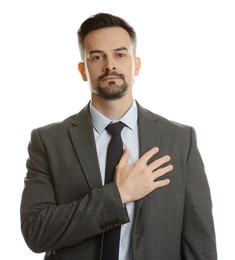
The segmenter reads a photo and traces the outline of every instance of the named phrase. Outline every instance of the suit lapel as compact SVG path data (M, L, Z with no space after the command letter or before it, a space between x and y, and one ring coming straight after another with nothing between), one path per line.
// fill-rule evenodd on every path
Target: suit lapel
M139 136L140 148L139 146L140 152L140 156L155 146L160 147L161 135L161 126L158 122L157 119L152 117L149 113L151 112L146 111L141 108L139 108L138 122L139 132Z
M76 117L73 123L74 127L69 129L70 136L75 150L79 161L83 170L83 172L91 189L95 187L99 187L102 186L101 174L100 174L98 158L96 148L93 130L91 118L89 111L89 106L86 106Z
M158 121L156 115L153 116L153 114L147 110L143 108L137 103L138 107L138 117L139 137L139 146L140 156L141 156L146 152L152 148L156 146L160 148L161 138L161 126ZM144 198L135 203L135 217L137 217L140 210L144 201ZM149 161L155 160L158 156L156 155Z

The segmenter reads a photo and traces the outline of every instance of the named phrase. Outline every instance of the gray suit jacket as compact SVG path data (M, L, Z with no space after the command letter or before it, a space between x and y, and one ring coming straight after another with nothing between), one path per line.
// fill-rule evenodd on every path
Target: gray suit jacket
M36 252L46 252L44 259L71 260L98 260L102 241L102 234L110 228L129 222L128 214L123 206L115 182L102 186L92 124L88 105L82 111L60 123L53 124L33 130L29 150L29 158L27 162L27 174L21 204L21 220L22 232L26 242L31 249ZM167 154L171 155L174 171L166 175L171 179L170 185L156 190L144 198L135 203L135 213L131 243L134 260L213 260L217 259L210 192L201 157L197 148L195 133L193 128L172 122L143 108L138 103L138 120L141 155L154 146L158 146L160 150L156 157Z

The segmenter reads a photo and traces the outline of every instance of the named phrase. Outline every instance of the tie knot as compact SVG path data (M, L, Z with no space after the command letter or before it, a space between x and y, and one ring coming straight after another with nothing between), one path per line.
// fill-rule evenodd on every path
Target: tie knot
M120 134L122 130L125 125L125 124L119 121L120 122L114 123L110 123L110 124L106 126L106 130L112 135L116 135Z

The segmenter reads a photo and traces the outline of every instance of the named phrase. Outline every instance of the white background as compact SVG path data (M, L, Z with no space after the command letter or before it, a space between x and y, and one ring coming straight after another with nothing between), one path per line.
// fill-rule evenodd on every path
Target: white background
M76 32L81 22L89 16L98 12L110 12L126 19L136 30L138 37L138 54L142 60L142 68L134 87L135 98L144 106L155 112L175 121L191 125L196 129L199 147L204 161L211 189L218 248L219 259L225 260L234 258L234 221L235 217L234 156L235 137L234 117L235 59L235 14L234 1L223 0L171 1L132 1L122 0L116 1L42 0L0 0L0 117L1 121L0 148L1 167L0 198L1 211L0 216L1 255L9 254L3 259L43 259L43 255L32 253L25 244L20 231L19 209L24 177L26 173L25 162L27 158L27 147L32 129L45 124L62 120L66 117L78 112L88 101L90 96L88 85L82 81L77 70L77 64L80 59L77 44Z

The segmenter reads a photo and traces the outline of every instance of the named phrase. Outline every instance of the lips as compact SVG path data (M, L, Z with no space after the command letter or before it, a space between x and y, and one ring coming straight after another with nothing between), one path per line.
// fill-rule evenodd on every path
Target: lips
M103 78L102 81L106 81L113 80L122 79L120 77L116 76L110 76Z
M107 81L120 79L124 80L125 78L123 74L119 74L115 72L109 73L111 72L106 72L106 73L102 75L99 77L98 76L98 81Z

